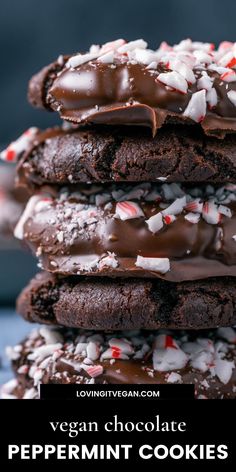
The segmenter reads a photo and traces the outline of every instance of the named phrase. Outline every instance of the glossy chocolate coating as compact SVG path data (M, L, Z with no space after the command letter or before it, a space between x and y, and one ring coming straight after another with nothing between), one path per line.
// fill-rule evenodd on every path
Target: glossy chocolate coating
M156 70L148 70L144 64L124 62L117 60L112 64L103 64L93 60L76 68L68 68L63 65L68 56L61 65L57 62L35 75L31 80L29 87L29 99L33 105L58 111L63 119L78 123L106 124L111 125L137 125L151 127L153 135L166 122L182 122L192 124L192 120L184 117L183 113L193 93L197 91L196 83L188 86L188 92L184 94L169 88L157 80L157 74L168 71L160 63ZM222 81L219 74L214 71L208 71L208 75L214 78L213 86L216 90L218 101L214 108L208 109L201 125L206 134L222 137L227 133L236 131L236 107L232 104L227 95L230 90L236 90L236 82L227 83ZM201 75L201 69L194 71L196 78Z
M190 86L186 95L177 91L171 90L157 80L158 73L165 71L161 66L155 71L146 70L146 66L139 64L114 64L114 67L106 64L90 63L81 66L76 69L64 69L55 80L49 92L53 100L52 105L54 109L60 108L62 118L77 122L88 122L118 125L123 124L149 126L154 134L159 129L167 117L177 116L185 120L181 113L187 106L192 94L197 91L196 84ZM235 83L230 83L227 90L224 84L220 86L221 81L217 73L210 73L214 78L214 84L219 100L214 110L208 111L201 125L210 132L216 129L226 127L230 130L236 130L236 108L227 97L227 91L236 89Z
M58 196L54 195L48 206L28 217L24 225L24 238L30 245L39 257L43 269L60 274L90 274L95 275L157 277L176 282L200 279L215 276L236 276L236 243L233 237L236 232L236 203L232 202L227 206L231 209L232 218L222 215L219 224L210 224L201 218L198 224L191 223L184 218L186 212L176 215L176 219L173 223L164 225L160 231L153 233L149 230L146 220L161 210L159 203L143 201L138 202L145 216L124 220L114 217L117 205L114 201L107 206L103 205L98 206L85 204L85 207L76 207L81 201L81 196L71 191L63 201L59 201ZM170 271L162 274L135 266L137 255L145 257L160 258L170 258ZM100 265L102 258L109 253L115 254L117 267L112 266ZM81 222L81 214L85 220Z
M93 365L101 365L103 369L102 374L94 378L92 383L99 384L163 384L168 383L168 378L172 370L161 372L153 369L152 356L150 350L143 359L128 358L122 360L118 359L96 360ZM58 356L54 358L50 356L49 361L43 371L40 383L86 384L91 382L91 377L84 369L80 369L80 363L83 363L84 355L74 354L74 350L77 344L76 338L78 331L68 330L62 331L64 345L61 348ZM186 384L195 384L195 391L196 397L202 395L206 398L235 398L236 369L234 365L231 377L228 382L224 384L217 376L211 374L209 368L204 372L194 368L188 362L185 367L173 370L180 375L180 382ZM33 372L29 370L27 375L27 368L34 367L40 367L40 358L33 361L28 359L28 355L33 352L35 347L46 344L39 335L33 339L28 338L22 345L22 350L17 360L13 360L13 367L16 372L20 385L31 387L33 382L32 375ZM193 342L199 337L205 337L207 332L183 332L178 335L174 334L175 341L183 335L186 341ZM225 357L228 361L235 362L235 349L232 344ZM142 333L144 342L150 343L149 335L154 338L161 332L157 331L149 332ZM216 343L219 339L215 331L208 332L207 335L210 342ZM26 374L21 374L17 372L22 365L26 370ZM132 332L127 332L122 335L126 337L132 336ZM103 338L109 338L108 334L101 332ZM133 336L139 337L140 332L135 331ZM67 346L71 346L71 351L67 350Z

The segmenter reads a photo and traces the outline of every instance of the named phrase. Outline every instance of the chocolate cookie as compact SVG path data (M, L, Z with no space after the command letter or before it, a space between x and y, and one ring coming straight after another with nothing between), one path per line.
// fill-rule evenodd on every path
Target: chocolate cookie
M77 328L109 330L126 329L155 329L159 328L186 329L202 329L236 325L236 291L234 278L214 278L200 281L177 283L177 284L156 279L121 279L81 277L77 276L61 278L49 273L40 273L31 281L18 298L17 310L27 321L59 325Z
M37 394L37 388L42 383L113 384L194 383L197 398L236 398L236 375L235 362L236 356L235 343L236 339L235 332L232 328L222 328L213 332L202 333L198 331L193 333L183 332L177 335L173 332L166 333L159 331L144 332L138 331L128 331L108 334L89 331L50 329L44 327L39 330L33 331L23 343L7 350L18 380L3 387L2 395L26 394L26 398L35 398Z
M29 87L29 100L34 105L57 111L63 119L77 123L85 123L119 125L138 125L151 127L153 135L165 122L200 123L206 134L222 137L229 132L236 131L236 96L234 43L222 42L217 50L213 44L196 42L186 40L172 47L163 42L155 52L147 48L147 43L142 40L127 42L122 39L101 46L92 46L88 53L69 56L60 56L56 62L49 65L31 79Z
M0 164L0 238L6 239L13 239L13 231L24 209L25 204L29 196L25 189L21 188L15 189L14 187L15 171L15 167L5 166L7 165Z
M194 280L217 276L236 276L236 196L235 185L230 184L220 187L205 186L197 187L182 187L176 184L156 184L144 183L139 185L85 186L76 186L56 191L55 187L49 187L31 198L15 230L15 236L26 240L39 259L41 267L45 270L64 275L105 275L121 277L157 277L169 281L180 282L184 280Z
M27 143L22 157L18 166L18 184L30 187L39 186L45 184L54 184L67 185L71 183L90 182L133 181L156 181L161 178L167 182L236 182L236 134L228 135L223 141L215 138L205 136L203 132L196 126L165 126L158 131L157 135L153 139L145 128L124 128L102 127L82 129L64 127L48 129L44 132L39 131ZM15 159L23 154L15 152ZM9 148L12 156L13 144Z

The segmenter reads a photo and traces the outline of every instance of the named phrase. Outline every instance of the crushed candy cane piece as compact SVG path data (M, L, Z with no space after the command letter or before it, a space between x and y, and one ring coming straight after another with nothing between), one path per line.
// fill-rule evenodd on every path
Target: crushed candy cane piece
M93 52L95 53L79 54L72 56L66 63L66 67L69 68L75 68L93 60L98 58L99 56L99 52Z
M159 334L155 339L154 344L154 348L163 349L170 348L174 349L178 349L179 347L175 340L174 339L171 335Z
M106 267L117 268L119 264L118 263L118 259L117 261L115 253L108 252L108 255L104 257L100 260L98 265L100 270Z
M56 351L62 348L62 344L60 343L55 343L57 344L53 344L43 345L39 347L34 349L34 351L27 356L29 360L34 360L38 358L41 360L45 359L46 357L51 355L52 354Z
M114 59L114 52L112 51L110 51L98 57L97 61L105 64L113 63Z
M224 205L219 205L218 209L219 213L229 218L233 217L232 216L232 212L229 207L227 207Z
M172 223L176 220L176 217L173 215L165 215L163 219L164 219L165 224L168 225Z
M90 360L94 361L98 359L100 355L100 351L99 346L98 344L92 341L90 341L87 346L86 348L87 356Z
M200 218L200 214L191 212L184 216L184 217L186 220L193 224L197 224L199 222Z
M156 233L164 226L163 223L162 213L160 212L151 217L147 220L146 221L147 224L149 229L152 233Z
M159 272L164 274L170 270L170 260L167 258L153 258L147 257L137 256L137 261L136 259L135 265L144 269L147 270Z
M155 343L153 354L153 366L154 370L161 372L167 372L171 370L176 370L181 369L185 367L188 361L188 357L186 353L174 343L174 346L168 344L163 347L158 347L160 343L159 344L158 335ZM162 344L162 338L161 341ZM159 335L162 336L164 335Z
M167 381L167 383L172 383L170 384L177 383L182 383L183 381L181 375L175 372L171 372L173 373L168 374L166 379Z
M214 87L211 90L207 91L206 96L206 100L210 109L216 106L218 101L216 90Z
M126 354L122 353L121 349L115 348L117 349L107 348L102 354L100 358L101 361L109 359L115 359L128 360L129 358L130 357Z
M51 329L45 326L44 326L39 329L40 336L41 335L45 341L46 344L51 344L62 343L63 341L63 337L59 331L55 329Z
M232 376L233 369L235 368L235 363L230 361L219 359L217 359L215 363L215 373L222 383L226 385L230 380Z
M116 205L116 211L114 216L115 218L119 218L124 221L128 219L138 218L144 216L144 214L141 208L137 203L130 201L121 201L123 202L118 202Z
M234 70L228 69L228 70L222 73L220 77L220 79L224 81L229 83L234 82L236 81L236 72Z
M205 71L205 74L201 74L203 75L198 79L197 84L197 89L199 90L203 90L210 91L212 88L213 84L213 80Z
M193 200L189 202L185 205L185 210L189 211L190 212L197 213L201 213L203 208L203 203L199 198L194 200Z
M236 344L236 334L234 329L230 327L220 327L222 328L218 328L217 333L218 336L224 339L230 343L235 344Z
M178 198L172 203L172 204L162 211L163 216L168 215L177 215L181 213L184 207L186 207L186 196L182 196L184 197Z
M103 370L104 370L102 366L100 365L87 366L86 364L82 364L82 367L90 377L95 378L103 374Z
M235 106L236 106L236 91L232 90L231 89L228 93L227 91L227 95L231 103Z
M33 195L29 200L22 215L17 224L14 231L14 235L17 239L21 239L22 240L24 236L24 225L29 218L33 215L36 204L42 199L42 196L37 195Z
M138 39L138 40L131 41L123 45L122 45L118 48L118 52L122 54L126 53L129 51L133 50L137 48L144 49L147 47L147 42L142 39Z
M220 221L220 214L217 207L218 206L214 203L215 202L210 200L210 201L204 203L202 212L202 216L205 221L210 224L218 224Z
M108 343L112 350L119 350L123 353L129 355L133 354L134 350L131 344L128 342L121 339L115 338L111 338Z
M183 114L184 116L189 118L198 123L202 121L204 119L206 112L206 91L204 90L200 90L200 91L193 93L189 102Z
M194 84L196 81L196 80L195 76L191 68L184 62L178 59L174 58L175 59L170 59L168 62L168 66L172 71L176 71L177 72L182 76L183 76L186 81L190 84Z
M3 385L1 389L1 395L2 393L7 394L11 394L18 385L18 382L16 378L10 380Z

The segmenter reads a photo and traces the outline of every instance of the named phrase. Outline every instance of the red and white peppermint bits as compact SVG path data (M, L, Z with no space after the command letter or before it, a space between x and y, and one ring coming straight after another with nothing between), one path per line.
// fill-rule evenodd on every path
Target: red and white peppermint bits
M38 132L38 128L34 127L31 127L22 134L17 140L13 142L4 150L0 153L0 158L5 161L10 162L16 162L23 152L27 150L28 146L32 143L35 137Z
M124 221L130 219L138 218L144 216L144 214L141 208L137 203L130 201L121 201L123 202L118 202L116 205L116 211L114 216L115 218L119 218Z
M164 274L170 270L170 260L167 258L153 258L147 257L137 256L137 259L135 263L136 267L140 267L144 269L145 270L157 272Z
M147 220L146 221L147 224L149 229L152 233L156 233L160 230L161 230L163 226L164 226L163 221L162 213L160 212L151 217Z
M202 212L202 216L205 221L210 224L217 224L220 222L221 218L217 205L215 204L213 200L211 200L209 201L204 203Z
M66 66L73 69L91 61L110 65L114 63L114 67L119 67L120 64L139 64L144 67L145 74L151 74L158 85L162 84L170 91L184 94L193 92L191 86L196 83L198 91L193 94L185 110L180 107L178 112L198 123L200 123L205 117L207 108L211 110L224 98L226 92L231 103L236 107L234 84L236 81L236 43L232 43L227 41L221 43L218 49L211 43L201 43L190 39L184 40L174 46L170 46L163 41L157 50L152 50L148 48L148 44L142 39L127 42L121 38L107 43L101 46L97 45L93 45L87 53L74 55L67 61ZM218 82L224 93L217 93L218 87L213 84Z
M231 51L226 52L223 56L222 56L218 62L218 65L221 66L228 68L232 68L235 67L236 63L236 57L235 52Z
M181 375L175 372L171 372L173 373L167 374L166 379L167 383L172 383L170 384L177 383L181 383L183 382L182 377Z
M229 342L229 343L236 344L236 333L234 329L230 327L222 327L217 330L217 335L222 338Z
M103 370L104 370L102 366L100 365L95 365L87 366L86 364L82 364L81 367L90 377L95 378L103 374Z
M110 51L108 52L103 55L99 57L98 57L97 61L105 64L113 63L114 59L114 52L112 51Z
M138 39L138 40L131 41L126 43L122 45L118 48L118 52L121 54L124 54L130 51L132 51L136 49L146 49L147 47L147 42L142 39Z
M108 342L109 346L110 347L104 351L101 356L101 360L112 359L117 359L128 360L130 356L134 354L134 349L131 343L124 339L115 338L111 338Z
M176 220L176 217L173 215L165 215L163 219L164 219L165 224L168 225L172 223Z
M31 218L34 213L37 204L47 201L48 203L48 199L46 196L44 197L41 195L33 195L29 200L22 215L15 228L14 232L14 236L18 239L23 239L24 235L24 226L26 222L29 218Z
M153 359L153 366L154 370L161 372L167 372L173 370L177 370L181 369L185 367L188 361L188 357L186 353L178 346L171 336L161 335L156 337L154 344Z
M215 362L215 373L221 382L226 385L229 381L231 379L233 370L235 367L235 363L227 360L217 359Z
M131 343L123 339L113 338L108 341L109 346L114 350L119 350L124 354L130 355L134 353L134 348L133 348Z
M60 343L57 343L53 344L43 345L41 346L36 348L33 352L28 355L28 359L31 360L36 360L36 359L41 361L53 354L56 351L62 348L62 344Z
M86 348L87 356L91 361L96 361L100 356L100 351L99 344L95 342L91 341L90 341L87 346Z
M213 88L207 92L206 95L206 99L208 106L209 110L210 109L214 108L217 104L218 100L216 90L217 89Z
M99 56L99 51L95 51L97 52L92 52L85 54L79 54L75 56L73 56L67 61L66 66L67 68L71 68L73 69L82 65L90 61L97 59Z
M170 348L175 349L179 349L179 347L178 345L172 336L168 334L169 335L163 334L159 334L155 339L154 345L154 349L165 349Z
M105 54L111 51L114 51L118 49L127 43L126 42L124 39L119 39L117 40L105 43L101 48L100 50L100 54Z
M193 84L197 81L196 80L195 76L192 70L187 63L183 61L187 58L184 58L182 56L181 60L175 58L173 59L168 60L168 68L169 68L173 71L175 71L179 73L188 83L189 84Z
M221 79L222 80L229 83L234 82L236 81L236 72L234 71L235 70L229 69L227 70L223 73L222 73L220 77Z
M184 216L184 217L186 220L193 224L197 224L199 222L200 218L200 214L191 212Z
M199 123L204 119L206 112L206 91L204 90L200 90L200 91L193 93L193 94L183 114L184 116L189 118L198 123Z
M227 94L228 97L231 103L235 106L236 106L236 91L232 90L230 90Z
M232 212L230 208L225 206L226 205L219 205L218 210L220 214L225 216L229 218L233 217L232 216Z
M184 197L178 198L169 206L162 211L163 216L170 215L177 215L181 213L183 209L186 205L186 196L182 196Z
M184 77L177 72L176 71L172 71L172 72L163 73L159 74L156 80L171 88L172 89L182 93L186 94L188 89L188 84Z

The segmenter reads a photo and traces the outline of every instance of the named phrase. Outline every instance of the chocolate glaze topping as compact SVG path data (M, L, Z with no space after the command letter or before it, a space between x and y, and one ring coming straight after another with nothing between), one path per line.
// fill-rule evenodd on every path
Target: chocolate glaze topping
M105 44L94 53L92 47L89 54L63 57L33 77L29 86L29 100L34 105L58 111L63 119L78 123L85 123L119 125L139 125L151 128L153 135L166 122L200 123L206 134L222 137L227 133L236 131L236 115L235 96L230 96L230 92L236 92L236 81L232 77L234 64L233 45L221 46L214 52L212 45L188 41L166 49L161 46L157 51L150 51L139 41L133 47L131 43L126 44L127 50L119 49L117 42ZM194 94L201 91L203 95L198 97L190 113L184 113ZM207 84L201 77L207 77Z
M160 331L123 331L116 333L110 333L75 330L51 330L42 327L39 331L32 332L26 340L22 343L20 352L15 348L9 348L8 353L20 384L28 388L33 386L37 387L41 383L114 384L195 383L195 395L200 398L235 398L235 382L236 378L235 361L235 331L230 328L222 328L216 331L203 332L180 332L178 335L169 331L167 335Z
M145 184L135 187L114 187L110 195L111 187L103 187L103 194L91 187L83 188L78 187L56 194L52 188L47 188L42 195L31 201L16 230L17 235L27 241L39 258L43 269L60 274L85 274L119 276L161 277L175 282L205 278L213 276L236 276L236 242L234 237L236 232L236 203L227 197L227 206L223 205L223 209L218 205L206 215L200 215L198 223L187 220L190 210L164 210L175 201L180 202L182 197L176 199L169 196L165 198L163 193L173 188L180 196L183 190L175 184L159 186ZM169 258L170 268L165 266L164 270L137 262L138 255L144 257L147 263L152 258ZM162 228L151 230L147 223L151 217L164 211ZM197 191L202 193L202 202L209 201L203 189ZM206 187L207 192L214 192L214 187ZM140 198L140 193L147 191L147 195ZM130 212L136 211L138 213L130 217ZM196 195L196 190L188 190ZM190 218L195 218L191 210ZM225 216L225 210L231 214ZM219 195L224 190L217 190ZM119 210L124 211L121 216Z

